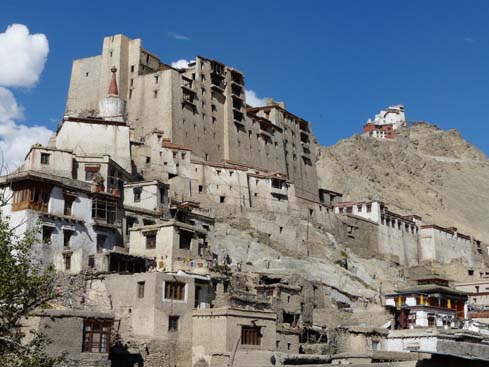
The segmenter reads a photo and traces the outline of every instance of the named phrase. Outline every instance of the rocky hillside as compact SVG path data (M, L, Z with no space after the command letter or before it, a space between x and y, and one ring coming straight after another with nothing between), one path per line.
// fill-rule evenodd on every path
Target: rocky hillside
M484 154L462 138L456 130L443 131L432 125L421 123L408 128L401 129L395 141L384 142L371 139L365 139L357 135L338 142L335 146L321 148L318 169L322 187L344 193L344 200L356 200L376 198L382 200L392 209L405 214L414 213L422 216L424 221L446 226L457 226L459 231L474 235L489 243L489 161Z

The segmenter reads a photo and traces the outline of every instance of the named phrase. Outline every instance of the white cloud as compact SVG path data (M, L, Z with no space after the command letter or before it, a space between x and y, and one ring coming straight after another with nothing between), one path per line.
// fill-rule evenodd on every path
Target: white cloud
M49 50L48 40L44 34L29 34L29 30L25 25L19 24L13 24L8 26L5 32L0 34L0 86L13 87L32 87L39 79L39 77L43 70Z
M3 164L6 164L11 171L20 165L23 161L27 152L32 145L37 143L44 144L48 142L49 138L53 132L43 126L27 126L23 124L19 124L15 120L23 120L23 111L22 107L18 105L13 94L6 88L0 87L0 154L3 154ZM2 175L6 172L0 172Z
M259 98L253 90L245 90L245 93L246 103L251 106L256 107L261 107L266 105L268 97L263 98Z
M44 67L49 50L48 42L46 36L42 34L30 35L27 27L20 24L12 24L5 32L0 34L0 153L3 157L2 162L11 171L22 163L26 154L31 146L36 143L46 144L53 132L43 126L30 126L20 123L24 118L23 108L17 102L12 92L4 87L33 87L38 81Z
M169 32L169 36L174 39L177 40L179 40L188 41L192 39L188 36L183 35L175 33L176 32Z
M181 59L171 63L171 66L178 69L187 68L189 63L193 62L192 61L191 59L190 61L183 59Z
M469 37L465 37L464 40L465 42L470 43L474 43L476 42L473 38Z

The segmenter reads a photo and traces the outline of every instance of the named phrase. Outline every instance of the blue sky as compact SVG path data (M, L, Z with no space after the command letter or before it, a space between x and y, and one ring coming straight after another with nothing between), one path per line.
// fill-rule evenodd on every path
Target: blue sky
M489 155L489 110L485 108L489 99L489 1L382 1L378 0L299 1L249 1L238 3L227 1L194 1L176 2L150 1L17 1L3 0L0 15L0 33L13 23L25 24L32 33L44 33L49 41L49 56L39 82L31 88L11 88L17 101L24 107L25 125L40 124L54 130L63 114L73 59L100 54L103 36L122 33L134 38L142 38L144 47L157 54L166 62L192 58L196 55L212 57L245 72L247 88L255 91L258 96L283 100L290 111L310 121L321 144L329 145L360 131L363 123L386 106L401 103L405 105L408 120L426 120L444 129L456 128L468 140Z

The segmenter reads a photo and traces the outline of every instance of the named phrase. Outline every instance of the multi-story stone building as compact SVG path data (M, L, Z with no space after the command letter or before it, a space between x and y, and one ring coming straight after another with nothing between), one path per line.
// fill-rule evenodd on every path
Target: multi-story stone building
M74 61L66 109L66 115L83 118L105 115L101 108L106 108L107 103L99 105L99 100L105 95L111 70L117 70L117 82L119 95L127 104L127 117L134 129L134 141L143 141L155 131L159 131L160 139L166 139L171 143L192 148L192 156L194 160L242 165L263 171L284 173L296 186L296 195L311 200L318 200L318 188L316 168L317 144L308 122L285 110L284 104L272 103L262 108L249 108L246 102L244 76L240 71L216 61L199 56L184 69L175 69L162 62L154 55L143 48L139 39L133 40L121 35L104 38L102 55ZM152 170L159 170L154 166L144 170L147 175Z

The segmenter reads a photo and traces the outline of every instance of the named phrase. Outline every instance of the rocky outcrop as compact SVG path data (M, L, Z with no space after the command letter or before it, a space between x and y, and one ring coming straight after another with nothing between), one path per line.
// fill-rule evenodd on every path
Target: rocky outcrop
M379 199L383 201L393 210L406 214L414 213L423 217L424 222L457 227L460 231L474 236L489 243L489 217L486 212L489 206L489 161L482 152L463 139L457 130L445 131L424 122L408 128L400 128L394 141L382 141L356 136L340 141L334 146L321 148L319 161L317 165L320 186L344 193L343 200Z

